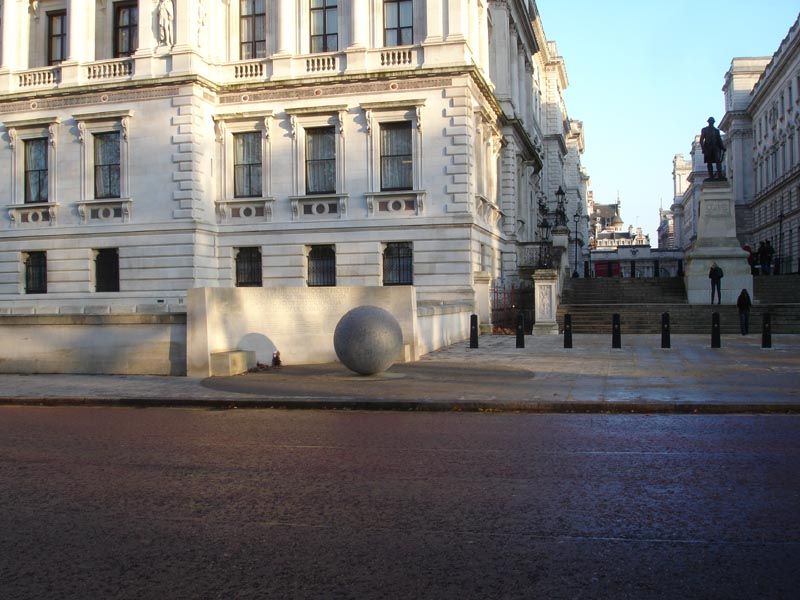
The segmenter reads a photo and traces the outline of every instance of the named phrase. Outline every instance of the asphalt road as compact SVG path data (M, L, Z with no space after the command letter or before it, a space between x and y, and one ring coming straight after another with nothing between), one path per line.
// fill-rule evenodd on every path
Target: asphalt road
M320 598L459 598L617 598L742 599L796 598L800 582L800 416L733 416L561 415L284 411L266 410L216 411L164 409L0 407L0 599Z

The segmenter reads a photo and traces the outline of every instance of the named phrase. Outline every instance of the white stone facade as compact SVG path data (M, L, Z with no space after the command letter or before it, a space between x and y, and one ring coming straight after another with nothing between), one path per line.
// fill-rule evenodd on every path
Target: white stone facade
M586 177L581 168L582 132L567 117L562 95L567 83L562 60L544 37L535 2L518 0L342 0L327 3L326 28L317 31L311 1L269 0L263 3L220 0L39 0L3 0L0 69L0 176L6 182L0 197L0 312L183 312L188 288L235 287L242 248L259 271L249 283L272 287L308 285L315 248L333 249L336 286L380 286L386 283L385 252L399 243L412 252L409 280L415 287L420 308L429 303L473 304L477 280L518 277L520 244L536 240L536 199L564 185L575 207L585 198ZM31 269L46 273L46 287L31 281Z

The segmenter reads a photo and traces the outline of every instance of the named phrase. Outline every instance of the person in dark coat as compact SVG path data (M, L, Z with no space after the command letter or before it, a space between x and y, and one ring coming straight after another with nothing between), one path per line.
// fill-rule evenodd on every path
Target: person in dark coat
M737 306L739 314L741 335L748 335L749 331L749 321L750 309L752 305L751 299L747 290L743 288L737 300Z
M713 262L709 272L709 277L711 281L711 304L714 304L714 293L716 289L718 304L721 304L721 280L723 276L723 272L716 262Z
M756 254L759 267L759 274L766 274L767 267L769 261L765 243L763 240L759 244Z

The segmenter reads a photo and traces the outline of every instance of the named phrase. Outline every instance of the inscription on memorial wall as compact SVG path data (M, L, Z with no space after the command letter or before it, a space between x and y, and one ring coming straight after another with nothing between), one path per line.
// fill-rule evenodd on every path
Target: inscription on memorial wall
M726 217L730 215L730 202L726 200L721 201L705 200L704 203L705 214L710 217Z

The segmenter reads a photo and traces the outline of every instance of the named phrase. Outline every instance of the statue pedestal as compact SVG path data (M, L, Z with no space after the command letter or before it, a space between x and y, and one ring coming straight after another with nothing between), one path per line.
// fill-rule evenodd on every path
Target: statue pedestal
M558 335L558 325L556 321L556 314L558 306L558 282L559 278L558 271L553 269L537 269L534 273L533 277L535 289L535 321L532 333L539 336L546 335Z
M750 267L747 262L748 253L742 249L736 235L733 191L727 180L704 181L701 187L696 242L686 256L685 282L689 304L708 304L711 300L711 281L708 276L712 263L716 262L723 271L724 276L721 281L721 300L723 304L735 304L742 289L746 289L752 298L753 294L753 283Z

